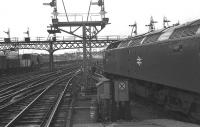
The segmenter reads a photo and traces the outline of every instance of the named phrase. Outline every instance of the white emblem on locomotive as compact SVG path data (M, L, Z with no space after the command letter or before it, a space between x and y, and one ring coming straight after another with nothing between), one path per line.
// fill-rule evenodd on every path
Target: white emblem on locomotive
M137 64L140 66L142 64L142 60L144 60L138 56L137 59Z

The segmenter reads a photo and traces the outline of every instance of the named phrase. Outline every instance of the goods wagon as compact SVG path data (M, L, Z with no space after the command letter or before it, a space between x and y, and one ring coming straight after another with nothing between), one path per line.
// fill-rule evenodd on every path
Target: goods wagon
M4 72L6 69L6 64L7 60L6 62L6 56L0 56L0 74Z
M10 53L6 56L0 56L0 74L7 73L13 73L27 71L35 70L39 68L40 66L40 61L41 59L39 55L37 54L23 54L21 57L17 54L13 52Z
M7 69L16 69L20 67L20 60L18 59L8 59L6 60L7 62Z
M40 63L40 56L37 54L23 54L22 57L22 59L20 59L20 66L23 67L38 67Z

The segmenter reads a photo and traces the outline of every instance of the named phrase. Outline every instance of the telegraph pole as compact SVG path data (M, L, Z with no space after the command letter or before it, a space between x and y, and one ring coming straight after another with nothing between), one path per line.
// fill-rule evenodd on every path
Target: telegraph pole
M163 28L165 28L169 27L169 23L171 21L166 18L168 17L163 17Z
M86 49L87 42L86 37L86 27L84 24L82 28L83 32L83 78L84 84L87 84L87 53L86 55L87 51L87 47Z
M134 32L135 35L137 35L137 23L136 22L132 25L128 25L131 27L132 27L131 34L131 38Z
M53 46L53 42L56 42L56 33L60 33L61 32L57 30L51 25L50 24L50 29L46 31L50 34L53 34L53 36L49 43L49 51L48 49L49 55L49 67L50 71L53 71L54 67L54 59L53 55L54 51ZM52 7L53 7L53 19L57 19L57 14L58 16L57 9L57 1L55 0L53 0L49 3L43 3L43 5L48 5Z
M150 22L148 25L144 25L148 27L149 27L149 32L151 32L155 30L155 23L157 23L157 21L154 21L153 17L151 15Z

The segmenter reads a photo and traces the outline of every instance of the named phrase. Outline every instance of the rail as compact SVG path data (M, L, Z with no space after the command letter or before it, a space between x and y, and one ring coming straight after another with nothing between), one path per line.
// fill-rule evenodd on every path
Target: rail
M1 104L0 108L1 110L14 103L17 101L19 101L23 99L24 99L25 96L24 97L22 95L26 95L26 97L30 96L31 94L32 96L31 91L39 91L43 89L44 89L45 85L44 87L43 85L51 81L56 80L57 77L56 76L50 79L47 79L52 76L54 75L49 75L51 76L47 77L43 77L40 79L39 79L27 86L22 88L22 86L18 86L22 89L13 89L8 91L10 92L6 92L2 95L0 95L0 104ZM23 98L17 99L15 98L18 98L21 97Z
M0 94L0 110L2 110L11 105L22 100L31 95L32 95L31 91L39 91L43 89L44 89L46 83L51 82L57 79L57 75L58 76L64 72L61 70L58 71L52 72L44 74L38 75L35 76L27 80L25 80L15 83L8 85L7 85L6 89L4 86L0 86L1 89ZM65 72L68 69L64 69ZM20 99L15 99L18 98ZM69 69L71 69L70 67ZM23 95L25 96L22 96Z
M50 91L50 87L51 89L54 85L55 88L55 85L63 81L63 80L67 80L64 78L71 75L75 72L70 72L68 73L63 75L58 78L53 82L41 93L30 103L16 116L4 127L9 127L15 125L16 121L17 123L19 119L20 120L21 117L27 113L27 109L28 110L34 105L32 104L36 104L36 102L40 100L43 95L44 97L46 93ZM58 103L59 102L55 103L58 107ZM55 107L53 111L54 113L55 109ZM67 83L66 88L68 85ZM65 88L63 91L66 90ZM58 100L60 100L59 98Z
M55 105L55 106L52 111L49 118L47 120L46 125L45 123L44 127L49 127L53 119L53 117L54 117L59 105L61 102L61 101L63 98L68 88L70 83L74 77L78 75L80 72L81 71L76 71L78 72L74 74L68 81L64 89L60 95Z

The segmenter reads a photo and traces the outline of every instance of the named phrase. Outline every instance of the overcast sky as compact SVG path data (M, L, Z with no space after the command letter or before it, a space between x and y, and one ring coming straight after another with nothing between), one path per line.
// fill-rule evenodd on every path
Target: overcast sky
M138 24L138 30L140 34L147 31L145 25L149 23L150 16L153 16L154 20L158 21L156 27L157 29L162 27L162 22L163 16L169 17L167 18L172 21L171 24L175 24L178 20L182 23L192 20L200 18L200 0L105 0L105 9L107 13L106 17L107 16L110 20L111 24L106 27L101 33L103 35L126 35L130 34L131 28L127 25L132 24L136 21ZM0 15L1 16L0 21L0 37L4 37L7 35L2 31L6 31L10 27L12 37L19 36L24 37L22 36L26 36L22 33L29 27L31 36L47 36L46 28L48 24L50 24L51 20L51 16L52 8L48 6L44 6L43 3L52 1L50 0L1 0ZM87 13L88 8L90 0L64 0L66 5L67 12L70 13L78 12L83 13ZM101 10L97 7L92 6L92 12L98 12ZM58 5L59 12L63 12L62 4ZM57 1L61 3L61 0Z
M106 16L110 19L111 24L106 26L106 28L99 35L120 35L124 36L130 35L131 31L129 25L134 23L136 21L138 25L138 33L143 33L148 31L148 28L144 26L149 23L150 17L153 16L154 20L159 22L156 25L156 29L162 28L162 22L164 15L172 22L169 24L174 24L178 22L182 23L196 19L200 19L200 0L105 0L105 11L107 12ZM11 32L11 37L20 37L22 38L26 36L24 33L29 26L31 37L48 37L47 27L51 22L51 18L52 8L49 6L44 6L43 3L48 3L52 0L1 0L0 15L0 38L8 36L2 31L6 31L9 27ZM67 13L87 13L90 1L90 0L64 0L66 7ZM58 0L58 12L64 12L62 4L62 0ZM100 11L100 8L97 6L92 6L91 11L92 13L96 13ZM21 53L26 52L36 52L33 50L20 50ZM63 53L62 49L61 51L56 51L56 54ZM37 52L44 53L44 51L35 51ZM92 0L94 2L99 0ZM68 37L69 35L64 34Z

